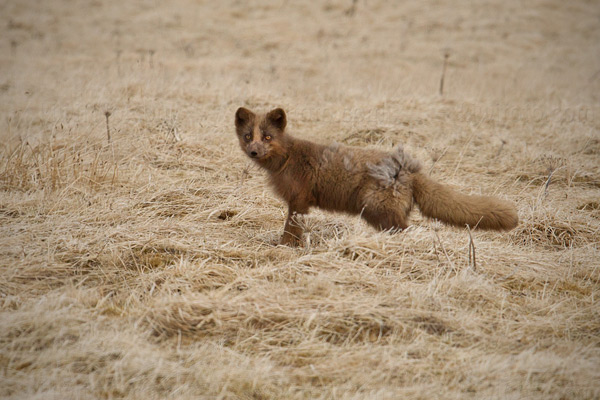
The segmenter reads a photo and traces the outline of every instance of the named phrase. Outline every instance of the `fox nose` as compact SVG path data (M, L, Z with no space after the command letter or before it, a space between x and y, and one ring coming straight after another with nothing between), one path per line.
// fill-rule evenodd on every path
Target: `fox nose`
M250 154L251 157L255 157L259 154L255 151L251 151Z

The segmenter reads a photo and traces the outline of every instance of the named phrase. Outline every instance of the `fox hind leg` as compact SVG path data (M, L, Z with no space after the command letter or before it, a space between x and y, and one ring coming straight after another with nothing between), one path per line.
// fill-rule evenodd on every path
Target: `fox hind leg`
M408 226L408 220L409 214L412 208L412 195L407 187L400 191L381 188L372 190L368 190L365 197L364 206L361 215L364 220L370 225L379 230L405 230Z
M363 219L365 219L368 224L379 230L405 230L408 226L408 216L403 211L391 208L382 207L374 208L369 208L365 207L362 214Z

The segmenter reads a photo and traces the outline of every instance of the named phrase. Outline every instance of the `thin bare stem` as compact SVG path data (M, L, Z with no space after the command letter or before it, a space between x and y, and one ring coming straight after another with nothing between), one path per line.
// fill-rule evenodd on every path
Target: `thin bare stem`
M106 110L104 114L106 118L107 137L107 139L109 144L111 143L111 139L109 121L109 117L111 116L111 112Z
M466 225L469 236L469 264L472 265L474 271L477 271L476 258L476 253L474 241L471 232L470 226L468 224Z
M443 69L442 72L440 81L439 94L442 95L443 95L444 83L447 66L448 59L450 55L449 52L445 52L444 55Z

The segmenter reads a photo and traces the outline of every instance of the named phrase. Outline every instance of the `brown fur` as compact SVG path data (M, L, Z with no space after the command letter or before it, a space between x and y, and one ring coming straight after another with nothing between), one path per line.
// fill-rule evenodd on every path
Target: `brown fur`
M372 226L381 230L400 230L408 227L408 218L414 199L423 214L455 226L476 226L482 229L505 230L514 228L518 222L517 211L512 203L491 197L464 195L432 180L420 172L421 165L405 153L401 147L392 153L373 149L362 149L335 144L327 146L292 137L285 132L287 119L284 110L278 108L264 115L258 115L244 108L239 108L236 113L235 122L237 134L242 150L269 173L270 182L276 192L288 205L288 215L281 240L282 244L298 245L303 232L296 220L295 215L308 213L310 207L319 207L326 210L359 214Z

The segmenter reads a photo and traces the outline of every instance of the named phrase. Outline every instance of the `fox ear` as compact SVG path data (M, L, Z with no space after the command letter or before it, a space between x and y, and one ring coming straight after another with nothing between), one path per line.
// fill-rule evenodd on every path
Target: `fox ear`
M268 113L266 116L266 120L273 126L281 131L285 129L287 123L285 111L281 108L276 108Z
M254 117L254 113L247 109L243 107L241 107L236 111L235 118L235 123L236 127L241 127L245 125Z

